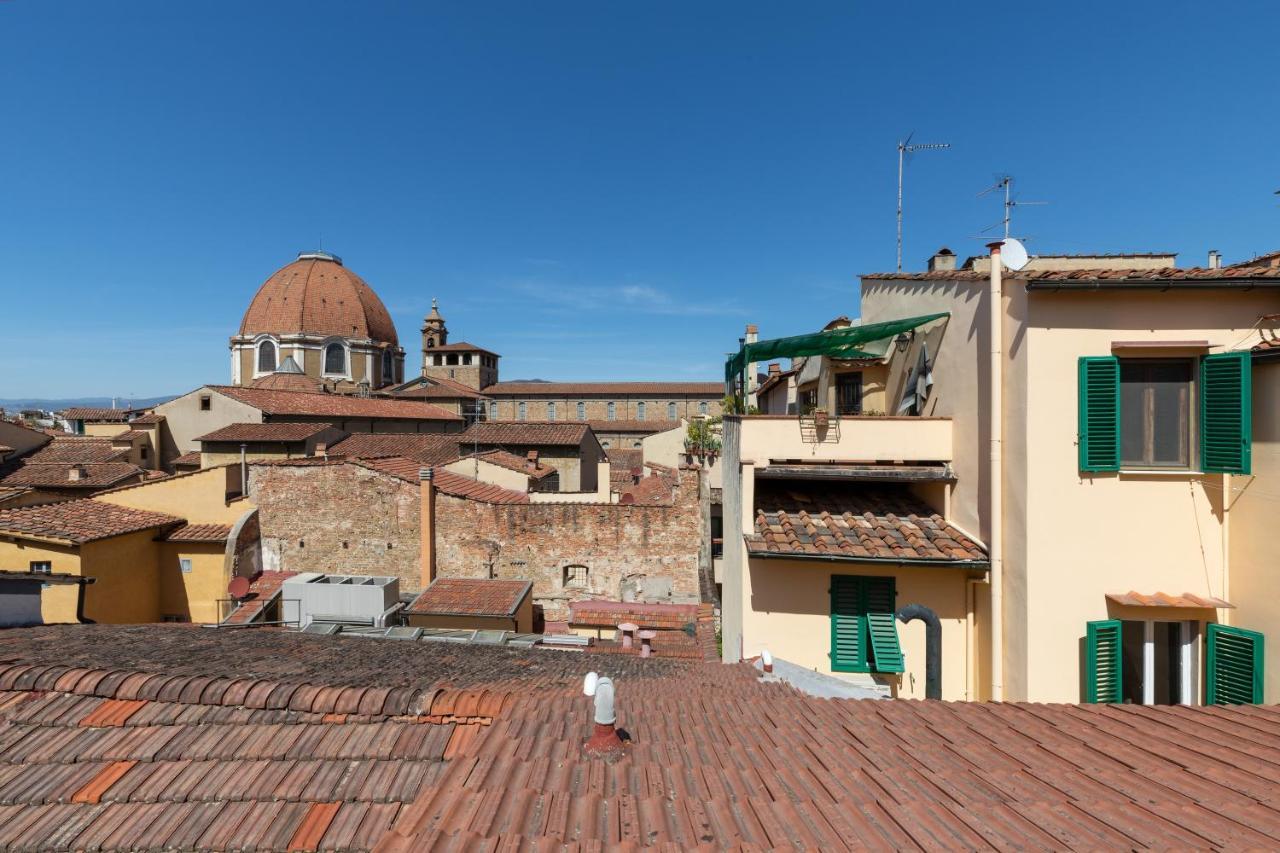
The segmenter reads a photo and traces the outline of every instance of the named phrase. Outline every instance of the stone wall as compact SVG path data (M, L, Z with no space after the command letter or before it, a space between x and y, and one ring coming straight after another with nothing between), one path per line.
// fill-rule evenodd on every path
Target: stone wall
M569 601L593 598L628 601L693 602L700 601L700 552L703 537L699 504L699 472L682 470L674 506L579 504L494 505L437 495L437 572L438 576L515 578L532 579L534 604L542 606L546 620L566 621Z
M353 464L321 465L250 465L250 495L258 506L264 570L312 571L337 574L398 576L402 592L420 591L420 497L418 485Z
M497 408L497 420L519 420L519 402L526 402L525 419L532 421L577 421L577 403L584 403L583 420L609 420L608 403L614 402L614 420L636 420L639 416L638 402L645 404L645 419L663 427L675 426L681 419L690 419L700 413L700 403L707 402L709 415L721 414L721 400L684 396L662 397L636 397L620 396L609 398L582 395L562 397L556 396L532 396L524 398L504 395L493 398ZM669 403L676 403L675 419L669 417ZM548 403L555 403L555 417L551 418Z

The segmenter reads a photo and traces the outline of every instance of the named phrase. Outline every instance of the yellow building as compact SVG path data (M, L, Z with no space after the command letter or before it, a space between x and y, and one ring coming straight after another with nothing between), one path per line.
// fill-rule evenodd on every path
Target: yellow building
M944 698L1181 703L1261 698L1262 638L1248 628L1270 629L1257 608L1277 599L1262 565L1262 540L1252 543L1254 568L1234 565L1232 555L1245 548L1231 495L1247 495L1252 481L1250 428L1271 430L1275 415L1251 406L1250 351L1262 329L1274 328L1280 270L1270 267L1171 269L1163 256L1039 262L1017 273L972 261L960 269L941 255L926 273L862 276L862 326L820 333L856 339L864 329L906 318L928 321L858 342L859 352L884 364L885 416L730 417L725 424L725 522L724 647L727 660L769 651L831 673L832 642L831 575L753 551L752 536L768 539L774 510L756 498L762 482L791 466L790 497L813 493L814 467L828 466L823 489L838 481L846 492L867 492L865 466L924 503L934 513L864 510L873 537L892 514L901 549L937 542L938 519L987 553L989 570L950 576L904 561L898 573L882 570L892 557L857 562L894 582L895 607L864 614L892 614L907 604L923 604L940 617ZM900 695L921 695L923 625L897 622L905 672L873 675ZM831 551L822 512L841 517L862 542L863 523L827 498L810 506L806 524L790 519L795 541L804 551ZM947 467L951 480L899 482L905 469ZM769 595L753 595L763 582L786 594L792 610L780 616Z
M93 498L0 510L0 571L28 573L29 577L49 583L40 590L42 616L46 623L86 621L109 623L146 623L166 621L219 622L221 604L233 573L254 575L260 568L256 510L242 500L227 499L234 469L222 467L107 491ZM46 581L49 577L93 579L80 600L80 589L74 584Z

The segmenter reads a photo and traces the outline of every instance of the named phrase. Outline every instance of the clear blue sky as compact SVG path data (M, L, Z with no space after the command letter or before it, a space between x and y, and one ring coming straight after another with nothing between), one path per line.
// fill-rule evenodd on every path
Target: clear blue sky
M0 397L176 393L228 377L227 341L257 286L274 270L322 240L381 293L416 366L420 318L437 295L454 336L500 351L506 378L716 379L745 322L759 322L764 337L800 333L857 308L857 275L894 266L895 140L914 129L917 141L950 141L952 151L921 154L908 166L906 263L917 270L938 245L976 254L980 229L1000 218L998 201L974 197L1002 170L1016 175L1024 196L1052 204L1021 209L1016 227L1038 252L1176 250L1189 265L1219 247L1229 262L1280 246L1280 110L1276 110L1276 5L1180 2L970 3L542 2L66 2L7 0L0 16Z

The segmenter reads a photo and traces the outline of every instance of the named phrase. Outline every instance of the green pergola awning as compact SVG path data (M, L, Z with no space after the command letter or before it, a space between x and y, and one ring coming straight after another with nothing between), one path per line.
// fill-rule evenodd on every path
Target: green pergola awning
M842 358L876 357L859 348L867 344L895 337L899 334L936 320L949 317L948 311L922 316L819 332L746 344L726 361L725 380L731 384L741 375L747 364L783 357L791 358L818 355L827 355Z

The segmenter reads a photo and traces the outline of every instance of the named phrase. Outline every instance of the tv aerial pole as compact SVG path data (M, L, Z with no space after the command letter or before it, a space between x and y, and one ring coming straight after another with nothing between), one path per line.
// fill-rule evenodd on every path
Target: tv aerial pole
M904 163L906 156L917 151L947 149L951 147L949 143L942 143L912 144L911 140L914 135L914 131L904 140L899 141L897 145L898 157L897 213L897 271L901 273L902 267L903 196Z
M1004 212L1003 218L1001 223L994 224L983 229L984 233L1002 224L1005 239L1009 239L1010 235L1012 212L1014 207L1021 205L1047 205L1048 201L1021 201L1012 196L1012 186L1015 178L1010 174L997 175L997 182L978 194L979 198L1002 189L1004 196L1003 206Z

